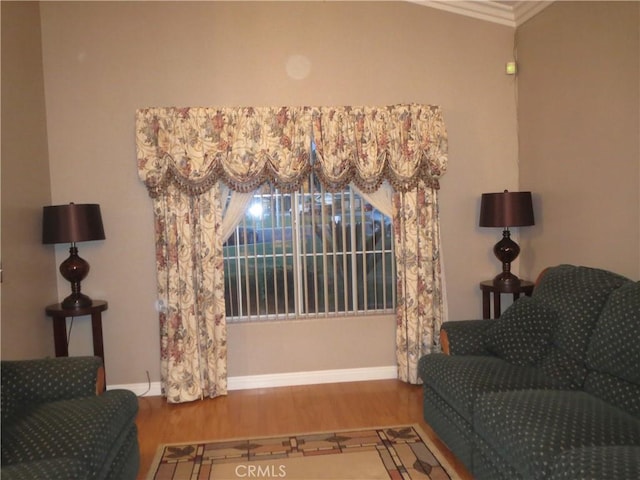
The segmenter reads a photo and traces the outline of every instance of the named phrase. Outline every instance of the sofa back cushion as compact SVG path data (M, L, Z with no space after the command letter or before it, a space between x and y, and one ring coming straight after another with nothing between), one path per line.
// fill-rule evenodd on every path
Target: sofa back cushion
M572 388L582 388L587 371L585 364L587 348L597 321L611 292L631 280L620 275L604 270L580 266L561 265L547 269L533 292L533 298L543 303L556 312L558 319L553 333L549 351L541 361L540 366L545 372Z
M586 362L589 371L584 386L585 390L619 407L640 418L640 282L629 282L611 293L598 320L588 348Z
M522 297L512 304L483 334L484 345L488 351L510 363L521 366L536 366L547 352L550 346L551 338L557 319L556 313L540 301L531 297Z

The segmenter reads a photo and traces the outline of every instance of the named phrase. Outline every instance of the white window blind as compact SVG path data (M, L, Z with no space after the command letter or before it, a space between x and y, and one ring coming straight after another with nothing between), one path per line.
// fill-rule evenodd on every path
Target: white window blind
M391 220L379 212L349 188L339 193L327 193L312 175L299 192L283 193L267 183L256 193L242 221L224 245L226 314L229 322L341 315L350 315L393 312L395 305L395 272Z

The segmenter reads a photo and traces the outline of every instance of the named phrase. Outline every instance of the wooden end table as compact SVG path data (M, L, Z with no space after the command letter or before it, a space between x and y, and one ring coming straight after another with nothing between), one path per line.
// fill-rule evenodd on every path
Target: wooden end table
M483 306L483 319L487 319L491 318L491 308L490 295L493 294L494 318L499 318L501 314L501 294L512 294L514 301L518 299L522 293L530 297L534 288L534 282L523 280L520 281L520 285L506 287L494 285L493 280L486 280L479 283L482 292Z
M102 326L102 312L108 309L108 303L103 300L94 300L90 306L84 308L74 309L67 309L62 307L60 303L50 305L45 308L45 313L53 319L53 325L55 352L56 357L64 357L68 356L68 347L66 323L66 318L91 315L93 344L93 350L94 354L102 359L104 366L104 356Z

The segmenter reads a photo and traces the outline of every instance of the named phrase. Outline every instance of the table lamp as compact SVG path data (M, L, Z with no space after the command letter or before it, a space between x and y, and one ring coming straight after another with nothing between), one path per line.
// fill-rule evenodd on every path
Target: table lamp
M493 252L502 263L502 272L493 279L494 285L506 288L520 286L520 279L510 271L511 263L516 259L520 252L520 246L510 238L509 227L534 225L534 217L531 192L510 192L506 190L501 193L483 193L481 199L479 226L484 227L503 227L503 238L494 245Z
M81 282L87 275L90 268L88 262L78 256L77 242L103 240L105 237L99 204L77 204L71 203L67 205L47 206L43 207L43 229L42 240L44 244L70 243L70 256L60 264L59 270L63 277L71 283L72 293L61 302L62 307L68 309L79 309L88 307L92 305L92 299L81 293Z

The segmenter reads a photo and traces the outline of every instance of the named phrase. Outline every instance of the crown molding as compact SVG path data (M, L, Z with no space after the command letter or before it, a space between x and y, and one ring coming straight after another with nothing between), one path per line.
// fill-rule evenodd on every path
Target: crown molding
M531 1L517 1L507 2L484 0L409 0L412 3L442 10L515 28L534 16L553 2L553 0Z
M520 1L516 2L513 8L515 24L517 26L522 24L539 13L554 2L554 0L546 0L534 1L528 0L530 1Z

